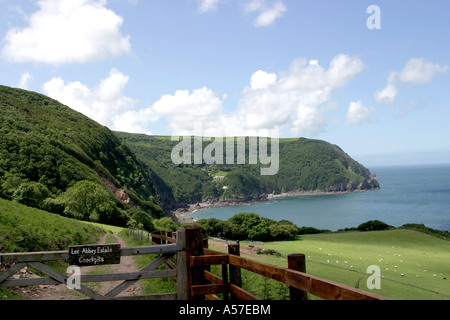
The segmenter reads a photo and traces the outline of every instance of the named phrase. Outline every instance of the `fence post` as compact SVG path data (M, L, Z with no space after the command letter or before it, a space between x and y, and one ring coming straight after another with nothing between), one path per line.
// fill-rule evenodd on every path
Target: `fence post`
M306 264L305 255L303 254L290 254L292 255L288 255L288 269L289 269L306 273ZM289 287L290 296L290 300L307 300L307 293L301 290L291 287Z
M177 253L177 268L176 266L177 274L177 286L178 300L188 300L188 274L186 256L186 233L184 228L180 228L177 232L177 245L183 246L183 250Z
M230 264L229 267L230 284L237 285L235 286L241 287L242 283L241 272L241 268L234 266ZM240 256L240 245L238 244L229 244L228 247L228 253L233 255ZM238 300L235 296L231 294L231 300Z
M207 248L209 248L209 244L208 239L209 238L205 237L202 242L203 248L209 249ZM211 267L209 266L207 266L203 268L207 271L211 271Z
M190 262L191 256L200 256L204 255L203 246L203 242L202 227L193 227L191 228L186 228L186 259L188 274L188 300L204 300L206 296L192 296L191 289L193 285L205 284L204 273L204 267L191 267Z
M161 244L161 239L154 237L153 236L153 235L157 235L160 233L156 232L153 232L152 235L152 244L158 245Z

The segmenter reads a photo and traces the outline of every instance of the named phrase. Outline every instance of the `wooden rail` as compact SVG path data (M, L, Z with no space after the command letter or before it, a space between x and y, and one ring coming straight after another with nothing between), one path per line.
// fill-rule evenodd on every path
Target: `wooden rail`
M288 255L288 268L284 268L252 260L239 256L239 245L230 245L228 254L205 248L200 249L199 238L201 238L201 228L190 230L190 232L199 233L194 237L188 238L188 241L197 241L197 244L186 245L197 249L197 254L188 254L190 260L188 270L195 270L189 277L193 278L189 284L191 299L201 299L207 297L217 298L217 294L231 295L232 299L245 300L261 300L260 298L242 289L241 282L240 269L245 269L271 279L287 284L290 288L290 300L305 300L307 293L329 300L389 300L385 297L314 276L305 273L305 256L300 254ZM197 270L204 269L212 265L222 265L222 277L217 276L208 271L203 270L203 273ZM229 265L230 281L226 270L225 265Z
M301 254L288 255L288 269L252 260L240 256L240 247L236 244L228 244L228 253L219 252L208 248L208 244L203 237L201 228L181 228L175 233L155 233L151 234L153 246L121 248L120 252L121 256L149 254L160 254L158 258L138 272L115 274L87 275L81 277L81 282L124 281L104 296L84 286L79 290L93 299L116 299L118 294L139 280L160 277L175 277L177 281L176 293L135 297L141 299L219 300L221 295L223 300L263 300L255 295L242 289L241 268L288 285L291 300L307 300L307 293L329 300L387 300L387 298L331 281L307 274L305 266L305 256ZM44 261L66 260L70 257L67 250L57 252L48 252L0 254L0 263L15 263L12 267L0 274L0 286L6 287L44 284L49 285L66 283L68 277L43 264ZM8 279L27 265L39 270L49 276L35 279ZM212 273L209 268L214 265L221 266L221 276ZM154 270L159 266L168 262L167 270L159 271ZM176 264L169 260L176 257Z

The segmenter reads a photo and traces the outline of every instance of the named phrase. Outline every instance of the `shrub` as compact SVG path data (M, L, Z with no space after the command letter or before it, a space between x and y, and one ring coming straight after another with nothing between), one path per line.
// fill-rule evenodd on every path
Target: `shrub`
M51 194L47 187L46 187L40 183L34 182L25 182L27 183L22 183L14 193L12 198L22 204L32 207L41 208L41 210L44 206L44 200L50 196Z
M268 227L270 234L271 238L275 240L286 240L295 239L295 238L297 234L297 228L294 226L286 224L278 223Z
M257 254L259 255L264 254L268 255L281 256L281 252L280 254L278 251L271 249L266 249L258 248L257 250Z
M377 220L372 220L361 224L357 227L357 230L362 231L371 231L388 230L392 228L394 228L393 227L381 221Z
M154 220L154 225L156 229L156 230L160 231L173 232L177 231L178 227L178 226L172 219L168 217L164 217L164 218Z
M151 232L155 230L155 226L152 218L145 212L139 209L130 209L126 211L129 218L128 225L129 226L134 228L143 229L150 232Z
M312 227L308 227L302 226L304 227L299 228L298 234L302 235L303 234L316 234L325 233L329 233L332 231L325 229L319 229Z
M12 199L13 193L18 189L21 184L25 182L25 180L15 175L10 174L6 174L5 177L0 189L0 196L10 199Z
M261 220L259 216L255 213L240 213L227 220L232 224L235 225L237 230L238 230L238 234L235 234L234 237L235 239L240 240L248 239L249 237L249 233L252 229L254 227L260 224Z
M299 233L299 228L291 222L286 220L282 220L278 222L274 220L262 217L255 213L240 213L225 221L219 220L214 218L206 219L202 219L195 223L195 225L202 226L205 236L222 237L227 239L242 240L246 240L246 239L258 241L285 240L295 239Z

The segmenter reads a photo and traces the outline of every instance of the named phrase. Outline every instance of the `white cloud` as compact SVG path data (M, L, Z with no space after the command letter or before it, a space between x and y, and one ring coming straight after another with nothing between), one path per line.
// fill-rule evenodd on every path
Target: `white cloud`
M323 112L328 108L331 101L333 89L343 86L364 69L364 65L360 59L346 55L338 55L331 61L328 70L319 65L318 61L313 60L308 63L305 59L294 60L288 70L280 72L278 79L263 88L257 89L248 87L243 90L238 106L237 114L242 122L242 126L251 129L289 128L293 134L298 136L308 134L316 135L322 132L326 126L326 119Z
M266 88L271 85L272 85L276 82L277 76L276 74L270 73L265 72L265 71L260 70L253 74L251 78L251 80L250 84L252 89L262 89Z
M111 129L118 131L132 133L143 133L149 135L153 134L148 129L148 125L152 122L157 120L158 116L154 114L151 108L147 108L136 111L132 110L114 116L112 123Z
M244 5L244 13L252 13L256 12L258 15L254 21L254 25L257 27L263 27L271 25L275 22L275 20L282 17L284 13L287 9L285 5L282 1L278 1L274 2L272 6L268 6L265 0L251 0Z
M318 61L312 61L308 64L307 60L303 59L294 60L289 69L281 72L277 75L260 70L251 75L250 85L243 89L236 111L231 114L226 114L223 109L223 101L213 92L209 88L204 88L190 92L186 90L177 91L174 95L165 95L152 106L153 113L166 118L170 128L174 134L183 134L179 132L192 132L195 121L202 121L204 132L215 137L214 132L219 132L225 135L253 135L263 130L279 129L288 128L297 136L308 134L317 135L325 129L327 121L323 113L330 108L333 89L344 85L364 69L364 64L358 58L345 55L338 55L332 60L328 69L319 65Z
M375 100L379 103L391 104L395 103L396 100L398 95L398 90L395 84L389 84L382 90L378 91L375 95Z
M26 72L22 74L20 79L19 82L18 87L27 90L29 87L30 82L35 78L28 72Z
M358 58L354 57L344 54L340 54L334 58L330 63L329 69L327 73L327 80L329 84L334 87L341 87L348 83L354 76L362 71L365 67L362 61Z
M210 89L205 87L189 92L189 90L177 90L174 95L163 95L160 100L153 104L151 112L159 117L165 117L168 122L169 129L171 129L173 134L180 135L193 134L194 124L197 120L203 122L203 129L207 132L211 130L215 130L223 124L221 118L223 115L223 101Z
M125 88L130 78L116 69L111 69L107 78L101 80L98 85L91 89L79 82L70 82L66 84L60 77L55 77L43 85L43 89L46 94L73 109L80 112L103 125L107 126L114 129L114 126L118 126L119 121L116 117L120 114L126 112L136 104L136 101L124 95Z
M103 125L107 126L113 130L135 133L142 133L151 134L148 127L151 123L166 117L170 130L175 134L183 135L188 134L193 134L194 125L195 121L203 121L205 133L212 133L223 124L222 119L223 114L222 101L216 94L206 87L189 92L188 90L177 90L174 95L164 95L150 107L134 110L137 101L124 95L125 88L130 78L116 69L112 69L107 77L103 79L92 89L78 81L66 83L59 77L54 78L44 84L43 89L46 94L75 110L80 112ZM224 100L227 95L223 95Z
M415 85L423 84L431 82L437 73L444 73L450 71L450 66L444 66L431 62L427 61L423 58L411 58L406 64L404 68L400 71L392 71L389 76L386 87L382 90L375 93L375 100L379 103L393 104L396 100L399 92L397 88L397 83L400 82Z
M358 102L351 102L347 113L346 125L357 125L361 124L366 121L370 121L370 117L375 111L376 110L372 107L365 107L363 103L360 101L356 101Z
M227 113L223 104L228 95L221 93L217 93L206 87L194 90L178 90L174 93L164 95L152 105L146 108L131 109L136 105L136 101L123 95L129 78L115 69L111 70L109 76L99 82L93 89L79 82L66 83L58 76L43 85L44 91L50 96L114 130L139 133L149 133L148 126L154 121L165 120L172 135L193 135L196 122L202 122L203 134L209 136L247 136L259 134L262 130L287 129L297 136L310 135L316 136L325 130L328 121L325 114L334 103L332 99L334 89L345 85L364 69L364 64L359 58L341 54L335 57L330 63L328 68L322 66L315 60L298 59L293 61L288 69L276 74L258 70L249 78L249 85L243 89L235 110ZM364 112L367 108L359 106L349 114L349 123L355 123L361 119L368 119Z
M286 6L282 0L244 0L243 7L244 14L255 14L256 16L253 22L255 27L264 27L272 25L276 20L282 17L287 10ZM219 4L222 0L197 0L198 5L197 9L199 13L203 14L217 10ZM267 4L267 1L270 1L270 4Z
M397 73L392 71L388 79L386 87L382 90L376 92L375 95L375 101L379 103L393 104L396 100L398 95L398 90L396 86L396 81Z
M198 0L199 4L198 7L198 11L201 13L205 13L210 12L216 10L219 2L219 0Z
M442 73L446 72L450 70L450 66L441 66L438 64L427 61L422 58L411 58L407 63L403 70L400 71L398 75L398 79L403 82L413 84L421 84L431 82L434 77L437 73Z
M11 28L4 39L5 45L2 51L2 56L11 62L30 62L47 64L57 66L68 63L82 63L98 60L131 52L131 47L128 36L125 37L119 32L124 19L111 10L106 8L106 0L41 0L37 2L39 9L28 18L29 25L24 28Z

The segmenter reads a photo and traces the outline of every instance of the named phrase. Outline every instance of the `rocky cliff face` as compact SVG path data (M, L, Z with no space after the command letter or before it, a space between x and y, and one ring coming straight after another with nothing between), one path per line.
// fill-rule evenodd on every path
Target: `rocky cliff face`
M342 183L338 183L331 186L324 191L328 192L351 192L362 191L375 190L380 188L380 186L377 180L373 179L366 179L362 182L356 181L352 181L347 184Z
M373 179L366 179L361 184L358 189L362 190L366 190L379 189L380 187L380 186L377 180Z

